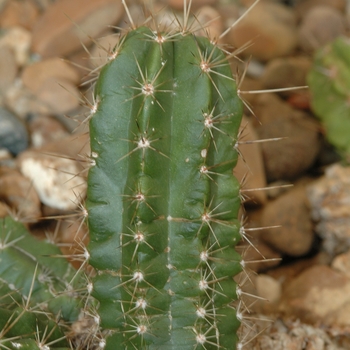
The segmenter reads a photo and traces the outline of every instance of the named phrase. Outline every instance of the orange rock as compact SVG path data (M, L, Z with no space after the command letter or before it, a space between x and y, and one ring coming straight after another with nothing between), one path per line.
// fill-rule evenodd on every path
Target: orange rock
M123 14L123 6L121 1L109 0L58 0L51 4L38 22L33 31L33 35L32 50L44 57L61 56L61 57L72 53L80 48L82 43L86 44L90 40L88 36L95 37L99 35L106 29L108 25L113 25L120 19Z

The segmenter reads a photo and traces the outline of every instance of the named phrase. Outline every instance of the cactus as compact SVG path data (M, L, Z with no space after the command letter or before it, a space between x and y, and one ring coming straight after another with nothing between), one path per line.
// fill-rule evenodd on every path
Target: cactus
M60 249L54 244L47 241L39 241L30 234L23 225L9 217L0 220L0 330L0 348L11 349L43 349L38 345L42 340L50 344L52 341L52 348L69 348L64 331L64 325L77 320L79 315L83 300L74 291L82 287L82 278L67 260L60 258L61 254ZM60 318L60 327L57 323Z
M350 47L348 38L339 37L330 44L318 51L315 56L313 67L308 76L308 83L310 87L312 109L322 122L325 129L326 136L329 141L349 163L350 159L350 141L349 137L350 127L350 109L349 104L350 82Z
M133 28L121 37L119 42L111 52L109 62L102 68L95 86L94 100L89 117L91 151L87 198L83 211L90 233L90 243L82 258L94 268L94 277L88 278L80 271L74 271L66 260L52 257L64 257L53 244L33 239L21 224L9 218L1 223L0 277L0 291L3 301L0 305L0 348L11 349L135 349L190 350L197 349L241 349L246 341L238 338L238 330L242 321L240 296L242 292L234 278L243 270L245 264L235 248L245 232L237 215L241 204L240 185L232 172L238 157L238 133L243 109L235 80L231 73L228 55L206 37L196 36L185 23L177 32L159 32L144 26L135 27L132 22ZM68 330L78 323L89 323L92 319L94 324L84 339Z
M237 341L237 330L240 323L232 302L237 299L236 284L232 278L241 271L240 257L234 249L240 238L238 212L240 205L239 184L232 174L237 158L236 143L242 112L242 106L225 54L207 39L185 31L170 35L155 32L146 27L140 27L129 32L121 41L112 61L102 69L95 90L96 110L90 120L90 135L92 155L95 162L89 172L87 203L90 238L90 264L97 270L93 295L100 303L99 313L102 327L112 330L114 334L107 338L107 349L234 349Z

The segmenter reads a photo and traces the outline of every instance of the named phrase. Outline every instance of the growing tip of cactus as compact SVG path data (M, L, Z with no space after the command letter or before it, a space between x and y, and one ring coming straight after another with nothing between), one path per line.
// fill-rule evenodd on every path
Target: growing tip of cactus
M56 264L58 252L50 249L43 260L40 253L47 242L34 243L35 249L28 251L23 238L28 239L29 233L14 220L2 221L0 259L11 265L18 258L23 266L22 282L18 284L18 275L8 274L2 262L0 269L2 294L6 300L23 296L28 302L0 310L0 349L39 349L178 350L243 349L249 342L250 326L244 334L246 305L241 299L242 293L241 284L250 277L240 277L245 270L245 262L235 247L246 234L239 215L242 198L239 181L232 174L239 155L238 140L243 108L236 77L232 74L229 60L235 55L220 48L218 40L227 35L227 30L217 39L196 35L196 22L189 19L191 1L184 0L183 22L176 18L177 30L158 26L154 16L152 29L147 20L140 26L135 24L125 1L123 1L131 29L121 32L118 44L108 52L108 60L101 68L95 84L92 102L84 100L89 110L83 121L89 124L91 152L89 162L87 200L81 207L81 218L88 224L90 243L77 257L82 263L79 271L72 271L70 263ZM41 282L39 272L49 271L49 278ZM83 270L88 264L95 270L91 273ZM13 297L10 290L14 284L16 292ZM54 263L47 263L49 254ZM69 324L74 330L66 333Z

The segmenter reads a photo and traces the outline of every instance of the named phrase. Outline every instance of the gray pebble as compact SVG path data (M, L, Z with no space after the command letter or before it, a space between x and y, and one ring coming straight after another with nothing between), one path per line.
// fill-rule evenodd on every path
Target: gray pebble
M24 123L13 114L4 108L0 107L0 149L2 148L6 149L12 153L12 154L16 155L24 150L28 147L28 133L24 124Z

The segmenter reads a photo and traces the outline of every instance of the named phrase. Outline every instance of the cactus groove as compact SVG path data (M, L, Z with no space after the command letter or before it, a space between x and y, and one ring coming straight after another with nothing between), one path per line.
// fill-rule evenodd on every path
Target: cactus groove
M144 26L130 31L120 40L110 61L102 70L95 88L96 109L90 119L91 152L94 163L89 172L87 205L90 236L90 263L96 270L93 295L100 302L99 313L102 328L110 330L105 349L159 349L166 350L235 349L240 318L233 302L237 300L237 286L233 278L241 271L241 258L234 248L240 239L238 212L240 205L239 184L232 173L238 155L236 150L238 130L241 121L242 105L225 53L207 39L188 32L161 34Z

